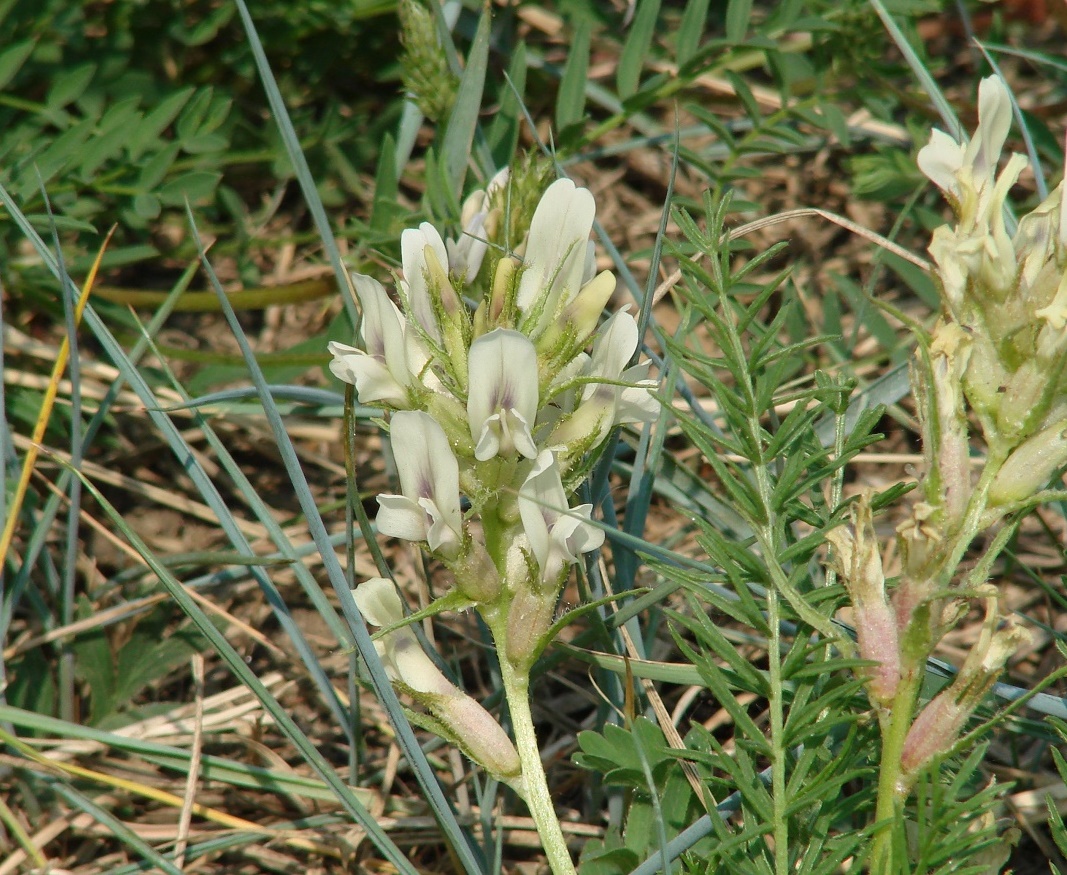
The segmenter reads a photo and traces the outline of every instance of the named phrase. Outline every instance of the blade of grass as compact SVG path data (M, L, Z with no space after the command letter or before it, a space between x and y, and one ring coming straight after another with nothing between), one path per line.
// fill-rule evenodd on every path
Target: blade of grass
M0 562L6 561L22 505L25 499L31 475L38 456L38 450L31 448L26 454L10 505L2 534L0 534ZM39 444L44 436L58 392L58 386L70 356L70 336L62 341L32 434L33 444ZM102 246L76 303L73 315L75 324L80 324L104 250ZM15 206L12 202L7 205L9 209ZM65 272L59 272L58 277L65 276ZM51 263L58 265L53 257Z

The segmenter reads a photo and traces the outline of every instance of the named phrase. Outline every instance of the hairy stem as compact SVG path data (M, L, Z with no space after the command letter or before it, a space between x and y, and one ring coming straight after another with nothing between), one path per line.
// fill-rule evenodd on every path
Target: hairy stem
M534 727L529 697L529 670L518 670L507 657L504 649L499 647L503 639L497 638L502 682L511 717L516 747L521 763L526 802L537 827L548 862L554 875L575 875L576 871L554 807L542 762Z

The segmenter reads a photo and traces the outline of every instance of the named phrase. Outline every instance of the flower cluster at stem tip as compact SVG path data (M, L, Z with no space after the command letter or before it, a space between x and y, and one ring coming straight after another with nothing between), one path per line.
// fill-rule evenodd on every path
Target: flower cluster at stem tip
M632 365L639 343L637 322L624 308L599 323L616 285L611 272L596 272L591 230L596 211L592 193L563 178L549 184L529 216L513 205L533 202L519 188L525 183L503 172L464 203L460 238L447 241L429 222L402 232L402 277L397 279L398 307L377 280L357 274L352 279L363 313L363 348L330 342L333 374L354 386L360 403L380 405L390 411L389 438L399 477L401 493L378 496L377 527L382 534L417 543L451 572L455 586L446 598L447 607L475 607L489 626L500 654L524 675L545 646L559 594L574 562L603 543L604 533L591 522L591 504L570 506L569 497L588 471L589 456L619 424L652 422L660 412L647 362ZM488 714L443 678L403 624L403 610L391 584L378 577L357 587L353 595L366 620L389 628L375 642L391 680L430 712L436 729L492 773L515 784L516 762L507 751L507 737L484 729Z
M971 141L963 146L938 129L918 155L919 168L942 190L956 214L956 223L935 230L930 248L948 317L935 329L931 353L947 382L961 382L968 403L978 418L991 458L1005 460L988 497L993 506L1029 499L1067 460L1067 203L1061 182L1043 201L1019 220L1016 231L1009 235L1005 217L1008 193L1029 163L1024 155L1012 154L998 175L998 164L1013 118L1012 99L1002 79L991 75L979 87L979 124ZM967 496L965 487L950 503L961 508ZM957 447L957 456L966 457L966 446ZM960 416L946 414L944 426Z
M979 86L979 122L973 138L965 144L936 129L918 155L919 169L940 188L955 213L955 221L935 229L929 249L942 302L941 317L917 352L912 382L919 415L925 465L918 499L896 531L901 570L895 589L888 593L868 495L853 504L851 525L830 533L831 561L850 597L860 656L872 663L865 671L867 690L886 732L905 727L899 752L897 794L907 793L922 768L951 748L1009 660L1030 638L1012 617L1003 622L996 587L983 579L996 553L983 555L974 572L960 574L962 558L980 533L1002 523L1007 515L1038 502L1047 483L1067 462L1067 200L1063 181L1010 231L1009 192L1029 162L1016 153L998 170L1014 112L1005 82L993 75ZM915 714L915 705L929 656L976 596L984 602L983 630L953 682ZM972 464L972 414L987 448L981 466Z

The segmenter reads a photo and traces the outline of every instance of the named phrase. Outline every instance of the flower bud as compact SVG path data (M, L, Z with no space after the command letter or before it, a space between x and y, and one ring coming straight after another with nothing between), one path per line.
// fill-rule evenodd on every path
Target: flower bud
M1046 486L1053 474L1067 463L1067 421L1061 420L1028 439L1009 456L998 473L990 489L988 499L990 507L1025 501Z
M868 497L862 496L852 507L852 530L839 528L827 533L827 539L832 547L831 564L837 571L851 599L860 656L877 664L866 670L868 694L877 705L886 706L893 700L900 680L900 661L897 626L886 596L884 575Z
M468 537L463 551L457 561L449 564L449 569L455 578L456 590L479 606L493 601L499 596L501 589L500 575L485 547L478 538Z
M397 687L429 711L444 736L461 747L470 758L496 777L510 783L521 775L521 765L512 741L493 717L477 702L450 682L424 651L410 628L403 626L385 634L374 643L387 674ZM371 578L352 591L357 605L367 622L383 627L394 626L404 618L402 602L392 583L384 578Z
M997 616L996 601L994 597L987 600L987 620L979 640L971 650L963 667L951 685L936 696L917 717L906 737L901 757L905 781L913 781L918 772L935 757L951 749L960 731L990 690L1007 662L1030 638L1029 632L1015 624L1011 619L1003 629L992 632L991 627Z
M547 592L539 592L522 586L516 593L508 612L508 633L506 651L507 657L516 667L530 666L537 658L547 643L545 636L553 621L557 595L555 591Z
M937 326L930 348L933 411L936 423L924 423L923 436L927 466L937 466L938 496L927 496L940 504L944 513L944 528L951 533L961 521L971 496L971 479L967 422L962 382L970 357L971 344L966 332L954 322ZM920 385L922 381L913 380L913 384Z

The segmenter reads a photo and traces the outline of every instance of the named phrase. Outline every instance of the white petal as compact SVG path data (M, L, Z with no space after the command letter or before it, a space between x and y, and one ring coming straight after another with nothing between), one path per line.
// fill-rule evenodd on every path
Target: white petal
M979 87L979 124L974 137L967 148L964 163L973 166L976 183L980 185L982 180L993 176L1010 129L1013 113L1011 97L1002 79L995 75L983 79Z
M397 678L413 690L420 693L449 696L458 693L457 688L448 681L422 648L418 640L410 629L398 629L388 637L389 659L394 667Z
M508 453L516 449L524 456L531 457L536 454L530 430L537 413L539 397L537 356L533 345L525 335L513 330L496 329L474 340L471 346L468 359L469 370L467 412L471 433L476 443L476 458L484 461L499 453Z
M543 571L548 561L550 544L549 539L550 528L559 516L559 509L566 506L566 500L554 454L548 449L539 454L519 493L518 506L525 533L530 543L532 551Z
M921 171L944 192L957 195L959 190L957 175L963 163L964 150L952 137L940 130L934 129L927 145L920 149L917 158L917 163Z
M425 538L431 551L435 552L440 551L448 555L452 555L458 551L462 544L461 530L462 522L449 512L443 510L432 500L428 498L420 498L418 502L430 524L425 534Z
M435 342L440 343L441 337L433 309L429 287L438 266L442 271L448 263L448 254L444 243L438 231L429 223L422 223L418 229L406 229L401 236L402 262L408 302L412 315ZM428 258L435 258L437 265L428 264Z
M394 624L403 618L402 602L390 580L376 576L367 580L352 591L356 604L364 618L371 624L382 627Z
M605 537L603 530L589 524L592 508L592 504L583 504L570 509L568 515L561 515L552 528L552 541L561 557L569 563L577 562L581 554L598 548L604 543Z
M330 364L330 370L338 379L356 386L358 398L363 403L381 401L394 406L405 406L408 402L407 389L397 381L384 362L356 348L335 342L330 342L328 349L334 357Z
M658 417L661 407L659 400L652 394L657 388L657 382L646 377L651 362L643 362L624 371L620 376L621 381L630 385L619 390L615 420L616 425L653 421Z
M562 293L572 296L579 290L586 265L587 243L595 215L595 202L589 190L576 187L570 179L560 179L551 184L542 197L534 213L525 249L524 272L520 280L517 302L520 309L527 310L545 293L558 299Z
M401 411L394 415L390 427L390 442L398 468L403 493L414 500L420 498L432 498L444 513L459 516L459 489L458 464L444 430L432 416L422 411Z
M590 377L598 377L613 381L619 380L622 372L633 355L638 345L638 330L635 318L624 310L619 310L602 326L594 343L589 370ZM614 387L606 386L592 382L587 385L582 395L583 401L589 401L597 395L604 396L609 387L614 393Z
M401 495L383 494L376 497L379 507L376 517L376 525L382 535L410 541L427 541L430 522L424 509L418 502Z
M574 508L569 508L554 453L546 450L539 455L519 494L518 503L524 530L538 564L544 582L551 585L557 582L564 567L577 561L580 554L597 548L605 541L603 532L589 523L592 505L584 504Z

